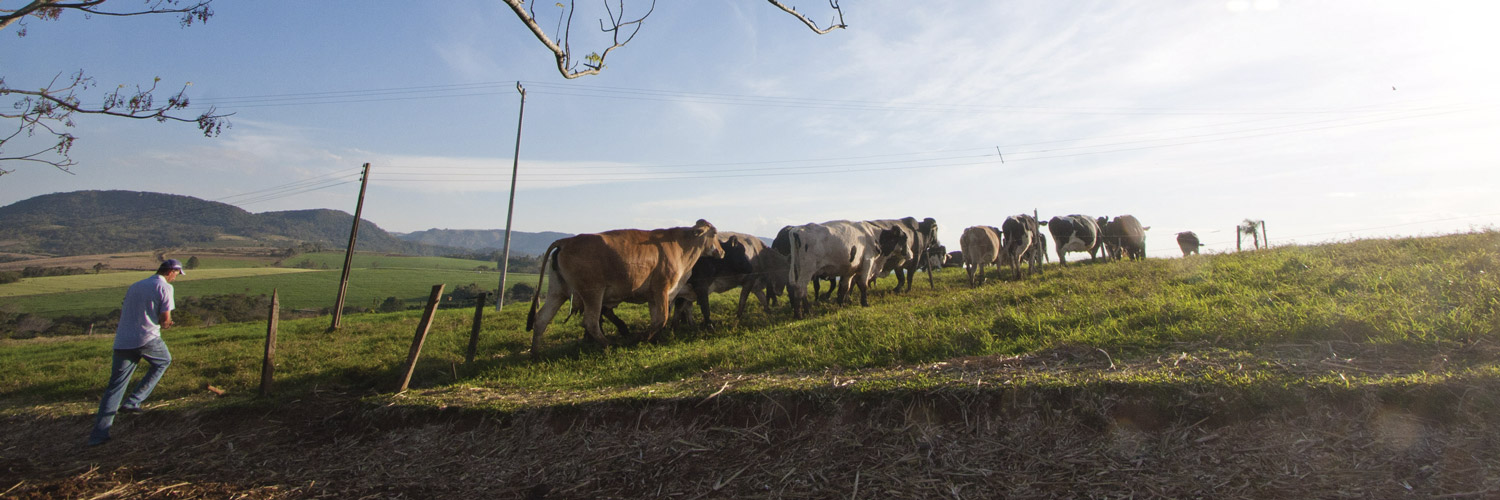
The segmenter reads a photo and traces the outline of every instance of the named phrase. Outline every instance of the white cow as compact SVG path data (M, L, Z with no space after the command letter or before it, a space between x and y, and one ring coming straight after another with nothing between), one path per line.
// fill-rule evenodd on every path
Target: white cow
M838 298L839 303L847 303L850 283L859 287L861 294L861 306L868 306L868 282L875 273L882 269L887 259L896 258L907 260L913 259L906 232L896 228L882 229L868 222L855 222L842 220L796 226L787 229L790 248L788 276L788 293L795 317L800 319L811 308L807 296L807 287L812 278L820 275L840 278Z

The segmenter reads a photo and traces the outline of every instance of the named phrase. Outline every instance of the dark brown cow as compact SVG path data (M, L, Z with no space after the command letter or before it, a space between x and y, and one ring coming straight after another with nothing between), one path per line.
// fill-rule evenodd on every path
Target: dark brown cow
M1150 227L1143 227L1137 219L1131 215L1120 215L1101 225L1103 234L1102 241L1109 259L1118 260L1127 256L1130 260L1145 259L1145 251L1146 231ZM1101 217L1101 222L1107 218Z
M1193 231L1185 231L1177 234L1176 239L1182 252L1184 257L1186 257L1191 254L1199 254L1202 246L1198 237Z
M543 254L542 270L526 324L533 331L532 358L539 357L542 338L548 325L564 302L574 297L580 302L581 318L586 334L602 344L608 344L600 328L601 312L624 302L649 304L651 320L642 338L649 341L665 325L671 300L684 288L691 268L700 256L723 257L723 251L717 241L717 229L701 218L694 226L651 230L622 229L593 234L583 234L554 241ZM547 301L538 314L538 305L545 280L550 274L555 282L547 291Z

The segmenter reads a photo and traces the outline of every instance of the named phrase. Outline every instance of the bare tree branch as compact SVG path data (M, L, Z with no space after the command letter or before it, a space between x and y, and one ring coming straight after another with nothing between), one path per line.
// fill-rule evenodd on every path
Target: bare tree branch
M181 14L180 22L185 28L195 22L205 22L214 14L209 4L214 0L197 0L186 3L182 0L144 0L144 7L136 10L106 10L99 8L106 0L87 0L68 2L61 0L34 0L21 7L13 10L0 9L0 30L21 21L23 26L18 35L25 36L24 18L30 16L45 20L56 20L66 11L78 11L90 15L115 16L115 17L162 14Z
M610 22L608 26L600 19L600 31L613 34L612 44L601 52L592 52L579 61L574 60L570 45L572 18L575 8L575 2L570 0L559 20L560 35L557 39L546 33L536 20L534 6L529 8L524 5L524 0L503 0L544 46L553 52L560 74L564 77L570 79L597 74L603 69L605 59L610 52L629 43L640 30L643 20L654 12L655 4L654 0L646 13L633 20L626 21L622 0L618 4L618 14L605 1L605 7L609 13ZM631 31L621 39L625 27L630 27ZM580 64L587 69L577 69Z
M830 7L837 13L837 19L831 22L829 27L825 28L819 28L815 22L795 10L795 7L790 7L777 0L768 0L769 3L799 19L813 31L818 34L827 34L835 29L843 29L848 27L843 20L841 7L836 0L829 0Z
M157 101L154 93L161 79L157 78L146 88L136 85L133 91L122 85L103 96L102 104L84 105L77 95L96 86L94 79L80 70L61 82L62 73L42 88L12 88L0 75L0 100L9 101L11 112L0 112L0 119L16 123L14 131L0 139L0 175L12 172L3 167L19 162L42 163L66 172L77 163L68 155L77 138L65 130L74 127L77 115L98 115L132 119L195 123L205 136L217 136L230 125L226 118L231 114L220 114L212 107L195 117L189 118L175 113L188 109L190 103L185 91L189 83L162 103ZM123 4L123 0L114 0L108 9L103 8L104 0L32 0L15 9L0 9L0 30L19 23L18 36L26 36L26 19L56 20L69 11L81 12L85 16L130 16L156 14L180 14L180 25L186 27L195 22L206 22L213 14L209 4L214 0L144 0L140 9L120 10L112 8ZM37 139L47 146L34 143L21 144L24 153L16 153L17 141L40 136L51 139Z
M644 19L653 13L656 5L654 0L646 13L632 20L626 20L622 0L618 0L615 9L606 0L603 5L608 13L609 24L600 19L600 30L613 36L612 44L601 51L591 52L581 60L575 60L571 47L571 28L577 0L569 0L567 4L557 3L560 10L557 27L550 36L538 22L535 10L538 0L533 0L530 5L526 5L526 0L503 0L540 42L554 54L560 75L568 79L597 74L605 67L604 61L611 52L626 45L639 33ZM838 0L829 0L829 5L837 15L826 28L820 28L817 23L778 0L767 0L773 5L797 18L817 34L827 34L834 30L847 28Z

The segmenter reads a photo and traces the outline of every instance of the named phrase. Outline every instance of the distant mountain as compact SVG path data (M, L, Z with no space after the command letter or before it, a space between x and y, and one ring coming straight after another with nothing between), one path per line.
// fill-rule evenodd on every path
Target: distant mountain
M472 230L434 229L396 235L401 239L418 243L483 251L500 250L504 245L505 230ZM554 240L571 236L571 234L555 232L540 232L536 233L512 231L510 251L512 256L526 255L539 257Z
M340 248L346 246L353 217L343 211L322 209L273 212L254 214L232 205L180 195L129 191L78 191L38 196L0 208L0 251L61 256L148 250L204 244L224 240L239 240L246 244L282 247L308 243ZM442 254L451 250L399 239L365 219L360 226L357 250L420 255Z

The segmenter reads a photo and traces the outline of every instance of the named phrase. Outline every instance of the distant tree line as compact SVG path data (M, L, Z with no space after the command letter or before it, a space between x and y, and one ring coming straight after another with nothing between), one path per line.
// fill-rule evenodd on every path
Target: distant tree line
M541 268L541 256L511 255L509 259L508 271L516 273L538 273ZM498 263L502 257L502 251L497 250L488 252L479 251L450 253L443 255L446 257L459 259L485 261ZM495 270L499 269L486 266L481 266L483 271Z
M50 267L28 266L19 271L0 271L0 284L12 283L24 278L77 275L88 274L90 269L71 267Z

